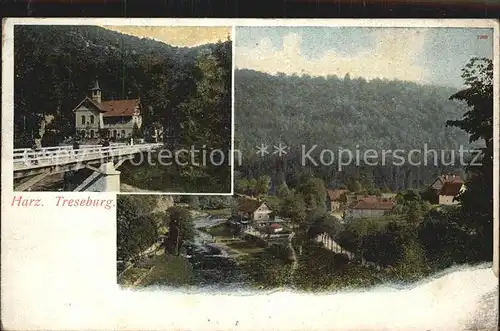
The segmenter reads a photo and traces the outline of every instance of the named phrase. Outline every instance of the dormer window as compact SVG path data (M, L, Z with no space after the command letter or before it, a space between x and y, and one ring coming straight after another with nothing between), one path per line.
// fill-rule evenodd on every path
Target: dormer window
M81 118L81 124L84 125L85 125L85 120L86 122L85 115L82 115Z

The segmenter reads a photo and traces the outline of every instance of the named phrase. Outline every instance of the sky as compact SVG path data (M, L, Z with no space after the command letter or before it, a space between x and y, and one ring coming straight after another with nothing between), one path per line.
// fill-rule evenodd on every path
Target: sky
M318 76L336 75L342 77L347 73L352 77L362 77L368 80L375 78L412 81L422 84L429 84L456 87L462 87L461 70L472 56L493 58L493 29L461 28L373 28L347 27L237 27L235 41L236 45L235 56L236 67L242 69L251 69L272 74L279 73ZM487 35L486 39L477 37Z
M104 28L131 35L141 37L146 37L166 43L173 46L182 47L193 47L209 43L215 43L219 41L226 41L229 35L231 35L232 27L212 27L208 26L194 27L171 26L167 27L161 26L103 26Z

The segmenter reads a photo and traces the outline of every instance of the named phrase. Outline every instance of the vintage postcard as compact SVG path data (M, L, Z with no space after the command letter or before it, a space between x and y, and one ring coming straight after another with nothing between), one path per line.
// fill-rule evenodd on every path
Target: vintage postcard
M498 331L499 87L499 22L485 20L246 20L82 19L77 26L64 19L10 19L5 22L2 141L8 157L2 159L2 237L2 318L6 329L159 330ZM51 170L36 184L15 176L17 172L42 177L44 168L51 169L45 154L75 156L87 150L111 154L94 163L80 160L85 169L66 168L69 172L92 171L102 177L108 189L69 190L78 183L71 180L47 183ZM208 150L229 150L227 168L193 164L193 158L165 169L150 165L132 167L139 154L155 155L180 147L190 152L190 143ZM139 101L131 116L139 125L126 126L110 105L135 102ZM16 145L43 134L53 151L41 147ZM16 152L23 147L30 162L16 168ZM17 46L27 55L20 70L16 69ZM50 116L33 108L44 103L46 94ZM16 78L18 73L29 77L30 86ZM119 179L111 180L107 170L120 172ZM74 148L69 137L83 144ZM84 139L96 139L86 147Z
M134 192L231 193L232 166L231 159L232 26L156 26L110 25L103 21L98 25L15 24L14 31L13 65L14 85L13 119L14 131L14 191Z

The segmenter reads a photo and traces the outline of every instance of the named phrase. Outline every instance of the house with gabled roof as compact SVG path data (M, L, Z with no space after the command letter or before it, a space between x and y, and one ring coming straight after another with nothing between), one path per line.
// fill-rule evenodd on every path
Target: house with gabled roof
M379 217L384 215L388 213L393 210L396 205L394 201L387 199L383 199L377 198L369 197L365 199L361 199L345 212L344 218L348 219L349 218L374 217Z
M268 221L271 219L271 215L273 211L269 208L265 202L260 200L247 198L243 198L238 200L238 216L247 219L251 221Z
M457 196L465 189L465 185L461 182L445 182L439 192L439 204L442 205L454 205L459 203L456 199Z
M109 129L108 136L114 138L128 138L132 136L134 128L141 129L142 125L142 107L139 99L111 100L103 101L100 87L98 81L95 81L94 86L91 90L91 97L86 96L73 110L75 117L75 123L76 133L83 138L98 138L100 130L105 129Z
M430 186L429 192L432 192L431 200L429 200L433 203L437 203L441 205L451 205L458 204L458 202L455 198L465 189L464 181L460 176L454 175L441 175L434 180Z

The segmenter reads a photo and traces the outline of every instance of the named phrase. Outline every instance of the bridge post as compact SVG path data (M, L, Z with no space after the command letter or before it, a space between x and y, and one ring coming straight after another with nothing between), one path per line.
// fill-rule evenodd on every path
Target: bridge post
M120 171L116 171L113 161L101 164L99 169L103 175L99 181L101 185L102 192L120 192Z
M76 191L103 192L120 192L120 172L116 170L116 169L112 161L104 163L98 168L92 168L95 172L74 190Z

